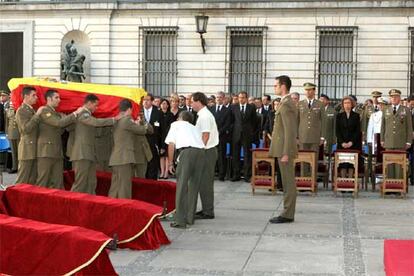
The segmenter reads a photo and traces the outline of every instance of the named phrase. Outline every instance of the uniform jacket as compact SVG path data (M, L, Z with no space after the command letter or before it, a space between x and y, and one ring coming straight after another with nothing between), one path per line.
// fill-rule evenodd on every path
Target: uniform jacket
M400 105L395 115L393 113L393 109L392 105L384 109L382 118L381 131L381 142L384 142L384 147L387 149L405 149L406 143L412 143L412 115L409 108Z
M125 116L118 121L114 126L114 130L113 134L114 140L114 145L109 161L109 166L115 166L119 165L132 164L136 163L136 158L134 143L136 136L139 135L143 137L147 132L147 126L139 125L132 121L131 116Z
M37 155L37 147L38 127L40 120L39 116L35 114L35 110L30 106L24 103L17 109L16 115L16 121L21 137L18 147L18 160L31 160L36 159Z
M299 123L298 136L300 143L306 143L319 144L322 136L322 123L324 111L324 107L322 103L318 100L314 99L312 102L311 108L308 107L308 100L306 99L298 102L298 119Z
M331 145L335 143L336 136L335 131L336 116L336 112L334 108L330 106L327 107L329 108L324 109L322 120L322 137L324 137L327 143Z
M113 129L110 125L106 127L97 127L95 130L95 143L96 157L97 161L106 162L109 160L112 151L113 145Z
M85 160L96 161L95 142L95 128L97 127L110 126L114 124L114 118L102 119L94 118L89 110L85 110L79 114L75 122L74 131L71 131L70 136L68 143L68 148L69 156L71 161L81 160Z
M61 133L63 133L63 128L74 122L76 120L76 116L73 113L67 116L61 114L51 107L46 105L40 116L39 131L39 135L37 141L37 157L59 158L63 158Z
M281 102L275 114L274 126L272 134L272 139L269 151L269 156L274 157L282 157L283 155L287 155L291 158L296 158L298 150L296 141L297 135L298 124L297 115L297 108L295 104L291 98L288 94Z
M12 108L9 107L5 112L6 112L6 126L7 138L10 140L16 140L20 139L20 135L16 121L16 111Z

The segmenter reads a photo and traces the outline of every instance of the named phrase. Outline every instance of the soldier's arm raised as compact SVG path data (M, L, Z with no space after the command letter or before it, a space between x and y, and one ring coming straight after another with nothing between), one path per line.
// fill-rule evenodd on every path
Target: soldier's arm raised
M16 115L16 121L19 127L19 131L24 135L24 134L28 134L30 133L37 127L40 120L39 115L35 114L33 115L26 112L18 112Z
M142 125L132 122L134 121L128 120L128 122L126 126L126 129L131 132L138 135L145 135L147 133L148 125L149 124Z
M61 118L56 117L58 116L52 116L54 115L50 112L45 110L41 113L40 118L43 123L56 127L64 128L72 123L76 120L76 115L73 113L67 116L63 115L63 117Z
M79 118L79 121L84 124L95 127L111 126L114 125L115 121L115 119L113 118L96 118L91 115L87 113L83 113Z

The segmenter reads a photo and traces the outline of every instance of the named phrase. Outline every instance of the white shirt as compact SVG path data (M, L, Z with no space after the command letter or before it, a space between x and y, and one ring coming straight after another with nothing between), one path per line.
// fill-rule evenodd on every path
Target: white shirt
M246 112L246 105L248 104L240 104L240 111L243 112L241 111Z
M215 119L213 115L208 109L206 106L197 112L198 118L196 124L197 129L199 130L201 134L206 132L209 133L209 138L205 147L207 149L209 149L215 147L219 144L219 136L217 127Z
M146 121L147 122L151 121L150 120L152 109L152 105L149 109L145 109L144 107L144 114Z
M372 114L371 115L368 123L367 132L367 141L368 143L372 143L372 150L374 154L376 152L375 143L375 134L380 133L381 133L381 127L382 115L383 115L382 111L378 111Z
M184 121L176 121L171 124L170 129L165 140L165 144L174 143L176 149L188 147L200 148L204 148L204 144L201 137L201 133L199 131L195 126L188 122Z

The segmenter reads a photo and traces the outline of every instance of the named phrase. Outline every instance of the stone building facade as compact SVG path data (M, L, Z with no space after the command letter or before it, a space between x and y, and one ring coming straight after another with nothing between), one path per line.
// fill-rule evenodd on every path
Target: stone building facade
M59 78L62 49L65 43L73 39L79 50L86 55L85 71L89 82L143 87L157 95L167 95L172 92L184 93L200 91L210 94L218 91L231 92L246 90L252 95L273 94L273 80L276 75L286 74L292 77L294 90L302 92L302 84L309 81L318 84L320 91L336 99L351 93L362 99L368 98L372 90L387 91L392 88L400 89L405 96L414 90L412 67L414 12L414 1L199 1L34 1L4 2L0 2L0 34L11 33L23 33L23 38L19 40L23 47L21 76L46 76ZM5 57L15 48L3 38L0 43L1 84L4 88L10 63L4 64ZM196 31L195 16L200 14L208 15L207 33L203 34L206 44L205 54L200 44L200 36Z

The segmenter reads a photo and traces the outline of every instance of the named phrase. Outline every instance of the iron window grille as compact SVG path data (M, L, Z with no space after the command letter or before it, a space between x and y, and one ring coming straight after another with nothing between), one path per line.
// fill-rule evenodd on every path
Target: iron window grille
M226 81L228 81L228 91L231 93L237 93L241 91L246 91L249 96L259 97L263 95L265 91L266 69L267 34L267 26L255 27L233 27L229 26L226 30Z
M328 95L332 101L336 102L340 101L343 97L352 94L356 95L357 79L357 45L358 27L325 27L317 26L316 29L315 58L315 63L314 76L315 80L318 84L318 93Z
M408 88L409 94L410 96L414 96L414 27L410 27L409 30L409 43L410 41L409 48L409 66L408 75L409 73L408 80Z
M178 27L139 27L139 41L142 42L141 52L139 66L139 72L142 76L142 83L145 90L156 96L166 97L177 90L177 45Z

